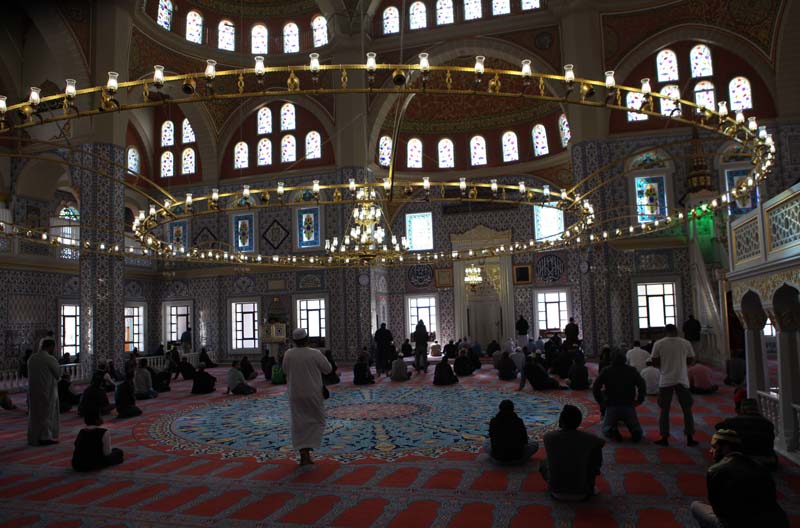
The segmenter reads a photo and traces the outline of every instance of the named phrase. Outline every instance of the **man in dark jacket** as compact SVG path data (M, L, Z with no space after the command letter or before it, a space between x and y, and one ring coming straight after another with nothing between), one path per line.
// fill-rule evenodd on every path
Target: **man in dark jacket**
M641 440L643 433L635 408L643 402L646 396L646 383L634 366L627 365L625 355L617 354L612 357L612 364L601 372L594 384L593 389L594 396L600 406L605 409L605 414L602 429L603 433L606 437L621 441L622 437L617 427L619 420L623 421L630 432L633 441L637 442Z
M565 338L565 345L567 348L574 344L578 344L579 328L577 324L575 323L574 318L570 318L569 323L565 326L564 330Z
M390 355L390 348L393 341L393 335L386 327L386 323L381 323L380 327L375 333L374 338L376 346L375 355L375 363L377 376L390 371L390 364L393 359Z
M142 415L142 410L136 406L136 402L134 382L134 373L128 372L123 382L117 385L115 393L115 402L117 413L119 418L128 418Z
M193 378L193 383L191 393L194 394L206 394L213 393L215 390L216 377L206 372L205 365L201 363Z
M557 380L549 376L539 360L532 356L527 356L523 374L520 379L520 383L517 390L521 390L524 388L526 381L531 384L532 388L536 390L566 389L568 387L561 386Z
M67 412L74 406L79 404L80 400L80 396L72 391L71 386L71 377L69 373L63 373L58 383L58 389L60 412Z
M468 357L466 349L462 349L459 354L454 363L454 371L457 376L468 376L472 375L474 368L473 362L472 362L470 357Z
M516 331L518 336L527 336L529 329L529 324L527 320L521 315L516 323Z
M683 330L684 338L691 342L699 342L701 338L701 332L702 328L700 322L696 319L690 314L687 319L684 323L682 329Z
M741 452L755 460L771 470L777 469L778 461L774 448L775 431L773 423L759 413L757 400L748 398L741 401L738 407L737 416L729 418L715 425L716 430L732 430L737 433L741 441Z
M447 358L443 357L440 363L435 367L433 383L435 385L444 386L454 384L459 382L458 378L454 373Z
M453 340L449 340L449 341L444 347L443 351L444 355L447 359L451 359L457 356L458 349L456 344L454 344Z
M585 390L590 388L591 384L589 377L588 369L585 364L585 359L581 356L577 356L569 370L568 381L570 388L574 390Z
M736 432L731 430L721 429L714 434L711 443L711 453L715 463L708 469L707 476L708 504L699 501L693 502L690 509L693 516L701 528L750 528L755 527L788 528L789 522L785 512L777 502L775 485L768 471L759 464L741 453L741 440Z
M523 465L538 449L538 444L530 441L523 421L514 411L514 403L510 400L503 400L499 406L499 411L495 417L490 420L489 440L484 444L484 448L495 461L510 465Z

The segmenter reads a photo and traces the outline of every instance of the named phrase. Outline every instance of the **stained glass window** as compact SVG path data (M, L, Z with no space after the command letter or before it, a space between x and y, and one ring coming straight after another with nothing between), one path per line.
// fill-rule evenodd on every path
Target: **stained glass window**
M284 53L295 53L300 51L299 38L299 29L297 24L290 22L283 27L283 48Z
M437 0L436 5L436 17L437 25L443 25L450 24L454 22L454 17L453 4L452 0Z
M452 140L445 138L439 141L438 146L438 164L439 168L454 168L454 146Z
M326 18L320 15L314 18L311 23L313 36L313 43L314 47L320 47L328 44L328 35L327 22Z
M556 208L558 202L551 202L541 205L534 205L534 229L536 241L542 241L555 240L559 239L564 230L564 215L563 210Z
M538 124L533 127L532 136L535 156L540 156L547 155L549 151L547 136L545 127L541 124Z
M398 9L392 6L385 9L383 13L383 34L391 34L398 33L400 28L399 13Z
M749 192L738 192L736 197L731 197L729 205L729 213L733 215L744 214L752 210L757 206L759 199L758 187ZM752 176L751 169L743 168L725 170L725 175L726 189L729 191L739 188L745 184L746 180Z
M696 84L694 91L695 101L697 105L711 110L715 110L716 103L715 100L715 89L713 84L709 81L701 81Z
M511 9L511 0L492 0L492 15L501 15L510 13Z
M218 24L218 48L223 50L234 51L235 47L235 26L231 21L223 20Z
M638 177L634 180L636 195L637 217L639 223L651 222L667 214L667 205L665 181L664 176L646 176L644 177Z
M659 82L675 81L679 79L677 57L674 51L666 49L658 53L656 59L658 78Z
M182 142L185 144L190 143L194 143L196 139L195 134L191 125L187 117L183 119L182 126Z
M680 97L680 89L678 85L666 85L661 90L660 94L670 99L660 99L660 107L662 115L669 116L673 115L676 116L681 116L681 105L677 101Z
M427 15L425 3L419 1L412 3L409 9L409 27L411 30L425 28L427 25Z
M518 141L516 133L509 131L503 134L502 141L503 161L508 162L517 161L519 158L518 145Z
M753 108L751 86L749 80L741 75L731 80L729 84L729 89L730 109L734 111L749 109Z
M537 9L541 8L541 0L521 0L521 10L530 10Z
M161 146L163 147L170 146L174 145L174 125L172 121L168 120L162 124L161 131Z
M257 147L257 165L261 166L272 165L272 145L271 140L267 138L263 138L258 142Z
M281 163L288 163L296 161L296 141L294 135L286 135L282 138L281 145Z
M173 5L171 0L160 0L158 9L157 18L157 24L163 28L167 30L171 30L171 24L173 9Z
M305 142L305 155L306 159L317 159L321 158L321 137L319 133L315 131L311 131L306 135Z
M626 105L629 109L636 110L640 109L643 103L643 96L641 93L629 92L626 97ZM643 121L648 119L648 115L638 112L627 112L627 119L629 122L638 121Z
M203 30L203 17L196 11L188 11L186 19L186 40L198 44L202 44Z
M263 24L255 24L251 30L251 53L256 54L268 54L268 29Z
M281 130L284 131L290 130L294 130L296 125L295 114L295 106L290 103L285 103L281 108Z
M140 171L140 155L138 150L134 147L129 147L127 151L127 168L130 173L134 174L138 174Z
M182 153L182 174L194 174L196 170L195 153L194 148L185 148Z
M481 136L473 136L470 141L471 165L473 166L486 165L487 161L486 144L485 139Z
M699 44L693 48L690 52L691 74L693 78L713 76L713 69L710 49L705 45Z
M464 16L465 20L471 20L478 19L482 17L482 0L464 0Z
M562 147L566 148L571 138L571 131L569 123L567 118L565 114L560 114L558 121L558 126L561 142Z
M423 146L421 140L415 138L408 140L407 149L407 168L422 168L422 150Z
M166 178L174 176L174 157L171 151L164 151L161 156L161 171L160 173L162 178Z
M247 143L243 141L239 141L235 146L234 151L234 169L241 169L248 168L249 164L249 151Z
M272 133L272 115L271 110L267 107L263 107L258 111L257 116L257 132L259 135Z
M392 139L388 136L382 136L379 141L378 159L381 166L388 167L390 164L392 153Z

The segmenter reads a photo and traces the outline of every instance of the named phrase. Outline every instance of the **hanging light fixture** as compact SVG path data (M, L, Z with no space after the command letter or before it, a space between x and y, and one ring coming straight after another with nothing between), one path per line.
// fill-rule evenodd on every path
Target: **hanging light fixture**
M465 270L464 282L470 287L471 291L475 291L478 285L480 285L483 281L481 268L477 265L475 263L471 263Z

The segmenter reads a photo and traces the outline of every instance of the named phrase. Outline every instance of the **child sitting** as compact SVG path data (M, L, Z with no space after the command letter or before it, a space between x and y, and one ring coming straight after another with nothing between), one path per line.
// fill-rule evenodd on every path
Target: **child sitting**
M123 452L117 448L111 448L109 430L100 427L103 421L97 409L93 409L85 414L84 419L87 427L80 431L75 441L75 448L72 459L72 466L75 471L91 471L122 463L123 459Z

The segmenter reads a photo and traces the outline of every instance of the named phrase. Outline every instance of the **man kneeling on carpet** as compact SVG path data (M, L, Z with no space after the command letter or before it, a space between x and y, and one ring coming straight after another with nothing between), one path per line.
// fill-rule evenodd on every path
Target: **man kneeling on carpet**
M214 392L215 388L216 377L206 372L206 365L201 362L193 379L193 384L191 392L193 394L208 394Z
M514 411L514 405L512 401L507 399L500 402L498 414L490 420L489 439L484 443L484 448L494 460L506 465L523 465L538 449L538 443L529 441L528 435L523 421Z
M85 414L84 420L87 427L80 431L75 441L75 447L72 458L72 466L75 471L83 472L101 469L113 465L117 465L123 462L123 452L117 448L111 448L110 434L107 429L100 427L103 423L102 417L95 408Z
M232 393L238 395L249 395L256 392L255 388L247 384L244 376L240 368L240 362L235 360L234 360L231 367L228 372L227 377L228 386L227 393Z

